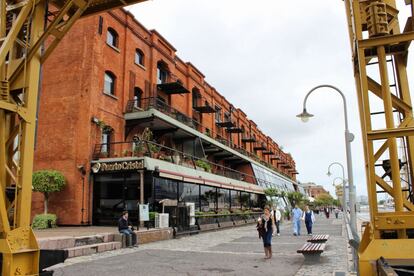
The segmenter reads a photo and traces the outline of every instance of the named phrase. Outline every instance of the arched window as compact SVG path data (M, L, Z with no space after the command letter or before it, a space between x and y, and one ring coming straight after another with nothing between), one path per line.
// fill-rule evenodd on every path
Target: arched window
M141 89L137 87L135 87L134 90L134 99L133 97L134 103L134 107L137 108L141 108L142 106L142 95L143 93Z
M144 66L144 54L140 49L136 49L135 54L135 63L140 65Z
M115 95L115 85L116 79L115 75L111 72L109 71L105 71L104 80L104 93L110 94L111 95Z
M113 29L112 28L108 28L107 33L107 38L106 40L107 44L116 48L118 48L119 41L119 37L117 32Z
M198 88L194 87L192 90L192 104L193 108L197 107L198 105L199 100L201 97L201 96L200 92Z
M169 73L168 70L168 66L165 62L161 61L160 60L157 64L157 84L162 84L167 82Z

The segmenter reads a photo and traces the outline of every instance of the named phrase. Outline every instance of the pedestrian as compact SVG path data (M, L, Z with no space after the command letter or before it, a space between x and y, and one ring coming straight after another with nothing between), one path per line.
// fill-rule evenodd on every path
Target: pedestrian
M326 218L329 219L329 214L330 216L329 209L328 207L327 207L325 207L324 210Z
M294 209L292 210L293 226L293 235L296 236L300 236L301 221L303 213L301 209L299 208L297 204L296 204Z
M310 237L312 234L312 227L315 221L315 217L313 211L309 209L309 207L307 204L305 207L305 211L304 211L302 219L305 221L306 229L307 229L307 233Z
M271 244L272 236L275 230L275 220L273 216L270 211L270 207L265 205L264 210L264 214L258 219L257 228L257 229L259 233L259 237L261 237L264 245L265 259L269 259L272 258L272 249Z
M334 211L336 219L338 219L339 211L339 209L337 208L335 208Z
M279 209L277 208L275 208L275 210L274 215L276 228L277 236L280 236L280 227L281 213Z
M128 220L128 211L123 211L121 218L118 221L118 229L121 234L125 235L126 239L126 246L131 247L136 246L137 242L137 237L135 232L133 231L134 229Z

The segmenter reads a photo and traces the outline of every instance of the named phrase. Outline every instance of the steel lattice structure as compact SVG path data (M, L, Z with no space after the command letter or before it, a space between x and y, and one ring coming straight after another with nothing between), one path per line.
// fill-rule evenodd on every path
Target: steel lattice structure
M403 31L399 30L398 11L394 0L375 1L347 0L345 2L351 46L353 55L354 73L356 84L364 149L366 171L371 223L365 229L359 249L360 275L374 275L377 268L383 267L376 260L383 256L391 264L399 259L412 259L399 262L412 264L414 253L414 241L410 234L410 229L414 229L414 208L412 190L412 184L414 153L414 130L413 113L406 69L409 45L414 38L413 23L411 16L408 20ZM391 212L378 209L378 193L387 193L394 200L395 208ZM382 112L374 112L378 104L374 103L373 97L381 102ZM374 116L382 116L378 118L385 123L385 128L378 128L375 123L379 119ZM413 8L412 0L405 1L412 15ZM401 178L402 167L407 172L403 182ZM383 167L384 175L379 175L378 165ZM398 146L403 147L404 151L399 151ZM382 157L382 164L378 163Z

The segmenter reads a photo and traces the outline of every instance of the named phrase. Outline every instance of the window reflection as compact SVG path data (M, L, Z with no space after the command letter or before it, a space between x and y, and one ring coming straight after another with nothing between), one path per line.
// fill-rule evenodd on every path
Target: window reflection
M215 211L216 209L216 188L208 186L202 186L204 185L200 186L200 203L201 211L207 212L208 211Z

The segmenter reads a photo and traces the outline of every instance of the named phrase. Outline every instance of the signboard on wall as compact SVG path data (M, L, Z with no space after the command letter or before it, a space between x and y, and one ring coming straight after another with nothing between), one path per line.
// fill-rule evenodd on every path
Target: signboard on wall
M139 170L144 169L144 164L143 160L137 160L135 161L129 161L109 162L99 162L92 164L92 165L91 169L93 173L106 172L128 171L133 170Z

